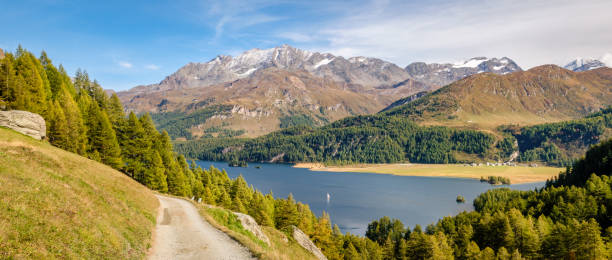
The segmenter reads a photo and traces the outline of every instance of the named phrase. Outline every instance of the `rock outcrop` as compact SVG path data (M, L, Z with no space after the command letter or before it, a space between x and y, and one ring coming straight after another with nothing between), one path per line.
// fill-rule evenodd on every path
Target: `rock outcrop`
M13 110L11 111L0 111L0 125L14 130L21 133L32 137L39 140L45 138L46 134L46 126L45 121L42 116L37 114L26 111Z
M433 86L437 86L441 87L475 74L486 72L489 72L502 75L522 70L514 61L506 57L500 59L494 58L476 57L469 60L453 64L451 63L446 63L442 64L436 63L427 64L423 62L416 62L408 65L405 69L413 79Z
M327 260L326 256L322 253L320 249L315 245L305 233L298 228L294 226L293 227L293 237L296 241L299 244L304 248L310 252L319 259L322 260Z
M234 212L233 212L241 223L244 228L254 234L257 238L261 240L268 245L270 245L270 241L269 239L261 229L255 220L250 216L245 214Z

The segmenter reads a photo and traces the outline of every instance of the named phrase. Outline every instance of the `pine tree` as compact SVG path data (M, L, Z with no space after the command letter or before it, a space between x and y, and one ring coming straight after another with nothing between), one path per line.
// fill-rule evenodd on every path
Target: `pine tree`
M434 245L433 249L432 258L435 259L454 259L453 254L453 250L451 246L449 244L447 238L445 234L441 232L438 232L434 235L429 237L434 241L432 241ZM494 253L493 251L493 255L495 255Z
M225 189L221 189L221 192L219 197L220 201L216 204L226 208L231 208L232 204L231 198L228 193Z
M40 62L44 69L45 73L49 86L49 91L47 94L48 99L53 100L58 100L58 96L62 91L65 87L64 82L60 73L51 62L51 61L47 56L45 52L43 51L40 58Z
M234 211L242 213L247 213L247 211L245 207L240 198L241 197L235 196L232 200L232 205L231 209Z
M40 114L44 117L46 114L47 101L46 96L47 92L45 89L45 81L41 76L43 72L38 71L37 66L33 60L37 60L32 54L23 50L18 52L16 59L16 71L20 78L23 79L23 85L17 87L22 87L24 96L23 104L20 104L15 108L29 111Z
M105 112L100 110L97 103L91 103L87 112L87 120L86 120L88 132L87 131L88 141L88 153L91 154L95 151L99 154L101 162L110 166L116 169L121 169L123 165L121 157L121 149L118 143L114 132Z
M204 189L203 197L203 201L208 204L215 205L216 198L214 196L210 188L211 187L206 186ZM259 221L257 222L261 224Z
M14 59L13 54L7 53L3 59L0 59L0 109L4 109L11 108L14 104L16 100L16 91L17 93L14 65Z
M471 241L467 248L465 253L465 257L468 259L476 259L480 254L480 250L477 244L473 241Z
M334 244L331 227L331 224L329 216L326 212L323 212L316 225L313 234L310 239L315 243L329 259L335 259L339 258L339 252L335 244Z
M121 104L120 100L117 95L118 94L113 93L111 96L109 101L107 113L108 113L109 119L113 125L114 126L120 125L120 121L124 121L126 116L125 115L122 104Z
M178 181L180 184L180 189L182 190L183 196L185 196L189 197L193 196L193 192L192 185L195 181L195 179L185 158L182 154L177 157L177 161L179 165L179 171L177 177L179 178Z
M150 156L151 156L151 164L149 168L145 172L145 179L143 180L143 184L152 189L162 192L167 192L168 190L166 178L165 173L165 168L161 158L157 151L153 151Z
M357 260L361 259L361 258L354 245L349 241L347 247L344 251L344 259L347 260Z
M609 252L606 251L606 247L601 237L601 233L599 224L593 219L590 219L581 223L574 222L569 226L576 227L572 229L578 236L574 242L575 250L579 258L586 259L604 259L610 257Z
M486 247L485 249L480 252L480 254L479 259L484 260L495 260L496 258L496 256L494 250L489 247Z
M512 254L511 259L512 260L521 260L523 259L519 251L517 250L519 249L515 249Z
M384 244L383 245L383 259L388 260L395 259L395 244L393 240L392 240L390 236L387 236L387 237Z
M49 142L55 146L67 150L69 150L72 142L69 138L69 130L66 118L62 109L57 101L52 102L48 108L47 125L48 123L47 132L47 137L49 138Z
M66 148L66 150L80 154L84 155L86 151L87 140L86 133L87 132L78 106L71 96L67 89L63 89L61 94L59 95L58 100L60 100L61 108L65 116L68 135L68 142Z
M511 256L509 252L507 251L505 247L502 247L498 250L497 255L497 259L502 260L510 260Z
M145 156L149 149L150 144L146 138L144 130L141 125L140 122L134 113L130 113L122 135L121 136L120 144L123 154L122 158L126 165L124 169L126 173L129 176L137 180L142 178L141 176L146 166L144 163L145 161ZM171 190L171 184L169 179L168 182L169 190Z
M286 231L287 232L292 232L291 226L296 226L299 224L298 213L296 205L292 194L290 194L286 200L278 200L275 212L276 212L275 217L275 221L277 229ZM328 228L331 229L331 226Z

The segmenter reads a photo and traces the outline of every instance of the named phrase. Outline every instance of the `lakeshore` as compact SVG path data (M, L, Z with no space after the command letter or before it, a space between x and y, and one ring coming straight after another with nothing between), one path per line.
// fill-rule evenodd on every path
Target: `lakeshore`
M321 163L297 163L292 167L301 168L305 168L314 171L343 172L389 174L401 176L443 177L450 178L459 178L480 179L481 177L496 176L504 177L510 179L512 184L521 184L528 183L543 182L557 175L565 169L563 168L544 166L535 167L527 166L489 166L483 165L479 166L475 166L460 164L414 164L410 163L396 164L360 164L341 166L327 166Z

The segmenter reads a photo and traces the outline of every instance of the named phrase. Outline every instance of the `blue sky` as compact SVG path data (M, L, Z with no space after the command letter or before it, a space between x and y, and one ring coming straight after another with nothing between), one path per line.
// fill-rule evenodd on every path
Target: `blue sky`
M390 0L346 1L138 1L0 0L2 32L0 36L0 48L13 52L18 44L37 54L44 49L56 64L62 63L70 73L79 68L85 69L107 89L123 90L137 85L156 83L188 62L205 62L220 54L236 55L251 48L267 48L287 44L300 48L346 56L369 56L382 58L403 66L415 61L438 62L453 62L477 56L501 57L508 56L525 68L547 63L562 64L577 56L609 59L612 65L612 0L573 1L555 0L520 1L490 0L450 1L394 1Z

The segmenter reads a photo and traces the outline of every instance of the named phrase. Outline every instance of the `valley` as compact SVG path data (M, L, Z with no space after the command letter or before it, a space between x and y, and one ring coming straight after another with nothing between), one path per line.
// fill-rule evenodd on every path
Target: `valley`
M417 225L424 227L442 218L473 210L473 206L470 202L482 193L500 187L526 191L544 187L544 181L495 186L478 181L479 176L475 179L462 176L442 178L384 174L377 174L373 171L366 171L357 173L339 168L329 171L325 169L316 169L296 168L286 164L251 163L246 167L229 167L226 162L195 161L202 168L214 167L225 170L230 178L236 178L240 176L257 190L272 191L275 197L285 198L291 194L295 200L307 204L314 214L319 215L325 212L329 215L331 222L339 227L340 232L363 236L368 229L368 224L382 215L401 220L404 225L413 227ZM458 204L455 200L457 195L463 195L468 203ZM327 194L331 195L327 201Z
M612 259L612 43L609 35L611 2L595 0L557 2L425 1L197 1L107 2L35 1L4 2L0 22L5 25L0 41L0 259L138 259L391 260L442 259L447 260ZM20 44L37 48L34 53Z

